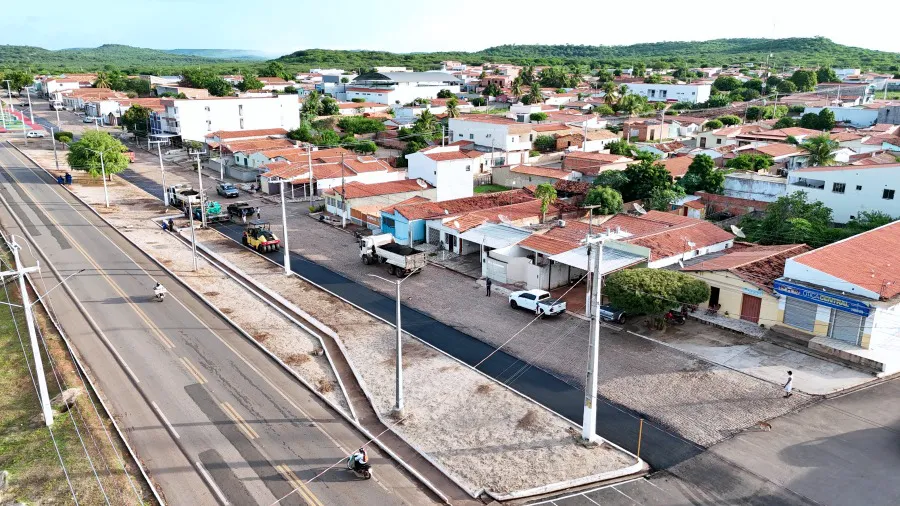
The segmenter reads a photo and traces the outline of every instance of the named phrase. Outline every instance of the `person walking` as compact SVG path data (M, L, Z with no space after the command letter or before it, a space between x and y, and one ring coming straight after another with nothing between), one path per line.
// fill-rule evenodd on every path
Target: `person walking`
M788 371L788 377L786 382L783 388L785 392L784 398L788 398L792 396L793 380L792 371Z
M168 222L168 227L171 232L176 232L176 230L173 219L169 217Z
M491 278L487 277L486 280L486 296L489 297L491 296L491 290L492 282Z

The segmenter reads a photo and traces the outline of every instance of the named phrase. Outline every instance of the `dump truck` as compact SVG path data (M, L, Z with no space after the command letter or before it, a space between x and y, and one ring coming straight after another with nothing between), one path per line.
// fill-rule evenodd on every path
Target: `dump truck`
M368 265L378 263L388 263L388 272L399 277L404 277L424 267L426 263L426 254L410 247L396 242L391 234L381 234L359 238L359 254L364 264Z
M227 211L223 209L220 203L216 201L207 201L206 206L206 217L207 223L216 223L229 221L230 215ZM202 220L201 208L200 206L196 206L193 210L195 220Z
M170 205L180 208L186 208L189 203L193 206L199 205L200 201L200 197L199 192L193 189L190 185L183 183L173 185L169 186L167 191Z

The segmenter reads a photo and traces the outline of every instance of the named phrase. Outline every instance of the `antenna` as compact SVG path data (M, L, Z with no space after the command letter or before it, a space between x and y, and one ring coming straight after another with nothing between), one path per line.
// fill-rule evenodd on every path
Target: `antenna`
M500 214L499 213L498 218L501 222L502 223L507 224L511 224L511 220L506 216L502 214Z
M746 234L743 232L741 228L740 228L735 225L731 225L731 230L734 235L740 238L746 238Z
M633 204L634 209L641 215L643 215L647 213L647 211L639 204Z

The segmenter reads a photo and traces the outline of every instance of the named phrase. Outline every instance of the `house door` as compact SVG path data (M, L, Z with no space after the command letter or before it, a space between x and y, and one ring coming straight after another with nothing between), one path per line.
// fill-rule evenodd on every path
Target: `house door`
M758 324L761 307L761 298L746 294L743 294L743 298L740 318L743 320L750 321Z
M720 289L717 287L710 287L710 296L708 304L710 307L717 306L719 303Z
M700 146L698 147L705 148L707 143L707 139L704 137L700 137Z
M446 234L446 236L448 243L448 250L452 252L455 252L457 239L456 235Z

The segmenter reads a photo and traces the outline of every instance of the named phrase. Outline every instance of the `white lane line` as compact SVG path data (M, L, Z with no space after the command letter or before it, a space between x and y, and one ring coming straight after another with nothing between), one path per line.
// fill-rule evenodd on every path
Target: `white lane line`
M582 495L583 497L592 503L597 505L600 506L600 503L594 500L586 495Z
M164 414L155 402L156 401L151 401L151 405L156 411L162 419L168 430L173 434L175 438L180 439L179 434L175 430Z
M226 506L230 504L224 495L200 461L196 461L195 464L200 472L204 479L213 490L222 504Z
M616 486L611 487L616 491L630 500L636 504L642 504L637 501L636 501L632 498L623 492L619 490Z

